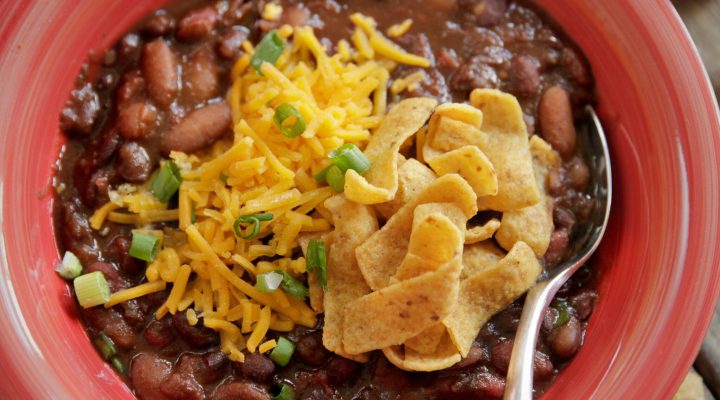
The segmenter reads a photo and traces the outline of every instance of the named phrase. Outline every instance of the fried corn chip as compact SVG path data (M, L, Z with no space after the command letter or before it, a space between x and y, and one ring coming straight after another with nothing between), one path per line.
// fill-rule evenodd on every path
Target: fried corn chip
M517 242L504 259L492 267L480 271L461 282L460 294L456 305L451 314L443 321L453 342L463 357L467 356L472 344L483 325L495 314L506 307L534 285L542 269L532 249L523 242Z
M324 312L324 308L323 304L324 300L324 291L322 287L317 274L311 273L307 274L309 298L311 307L315 312L320 313ZM297 241L301 248L302 252L307 260L307 248L310 240L315 239L322 239L328 249L332 245L328 242L332 235L328 235L329 232L312 232L298 235Z
M461 261L458 257L438 269L384 288L364 296L352 302L346 307L343 325L344 330L343 341L345 351L351 354L358 354L377 349L381 349L400 344L440 321L451 312L457 299L459 286L459 277L461 270Z
M423 149L423 155L430 148L442 153L452 151L468 145L476 146L489 140L488 135L480 130L480 125L472 125L464 121L452 119L436 112L431 119L427 134L426 145ZM475 110L481 115L480 110ZM451 104L459 106L462 104ZM440 107L448 105L444 104Z
M443 337L447 335L447 328L441 323L436 323L423 331L418 335L407 340L403 344L406 349L411 349L416 352L422 354L431 354L435 353Z
M471 244L480 242L491 238L500 227L501 223L499 219L494 218L487 221L484 225L476 226L466 230L465 235L465 244Z
M398 188L398 170L397 163L400 146L426 124L437 104L436 99L426 98L412 98L401 101L390 110L377 130L373 135L368 145L364 151L371 163L370 169L362 176L353 170L348 170L345 176L344 192L348 199L361 204L376 204L386 202L393 199Z
M391 217L383 227L357 248L356 255L359 267L368 285L374 290L378 290L387 286L391 278L407 254L415 208L420 204L435 203L451 203L457 206L465 215L466 221L477 213L477 202L475 193L463 178L455 174L450 174L437 179L418 195L407 203Z
M361 351L350 354L343 346L343 325L346 305L370 293L370 289L365 282L355 260L354 253L357 246L378 230L378 224L373 208L347 200L344 195L337 195L325 201L325 206L333 215L335 223L335 229L331 235L331 244L329 248L327 274L327 289L324 295L324 304L325 316L323 332L323 344L327 349L340 355L360 361L367 361L367 356Z
M494 266L507 255L506 253L492 241L486 241L464 246L463 255L463 271L461 276L461 280L474 275L484 270Z
M465 178L479 197L498 194L498 178L492 164L486 155L477 146L465 146L458 149L445 153L434 156L426 152L424 158L435 172L440 176L452 173L456 173Z
M487 142L478 142L478 145L491 161L498 178L498 194L491 196L483 196L478 199L478 205L481 210L490 209L500 211L509 211L521 209L538 203L541 199L534 176L526 126L524 122L521 109L517 99L513 96L494 89L476 89L471 94L469 103L483 112L483 121L481 130L487 134Z
M402 162L398 169L399 182L397 191L394 199L388 202L375 205L376 212L386 220L398 211L401 207L427 187L437 178L436 174L429 168L415 159L409 159Z
M542 196L542 201L535 205L518 210L507 212L503 214L501 225L495 236L498 243L507 250L511 248L517 241L522 241L528 244L533 250L538 258L543 258L548 248L551 235L554 228L553 221L553 198L547 194L546 186L547 176L552 169L558 167L561 163L560 155L546 142L536 135L530 139L530 146L533 159L533 166L537 183Z
M408 371L435 371L448 368L460 361L461 357L449 336L445 333L441 338L440 342L433 353L429 354L424 354L417 352L406 346L394 346L383 350L384 354L389 361L399 368Z

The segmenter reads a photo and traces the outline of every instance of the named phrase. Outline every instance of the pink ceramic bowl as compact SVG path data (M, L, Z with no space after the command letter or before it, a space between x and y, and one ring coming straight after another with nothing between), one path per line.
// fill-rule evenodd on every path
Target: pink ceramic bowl
M588 55L597 79L600 114L607 129L613 155L616 188L611 226L597 257L597 267L601 269L600 302L588 328L585 346L544 397L554 399L670 399L690 366L708 326L718 293L720 269L719 178L720 127L715 100L692 42L668 0L540 0L542 4ZM161 0L87 0L55 1L26 0L0 2L0 202L2 206L0 252L0 399L82 399L133 398L130 392L111 368L98 358L79 323L69 291L52 270L58 259L51 218L53 165L63 139L58 130L58 114L87 52L106 48L139 17L165 2Z

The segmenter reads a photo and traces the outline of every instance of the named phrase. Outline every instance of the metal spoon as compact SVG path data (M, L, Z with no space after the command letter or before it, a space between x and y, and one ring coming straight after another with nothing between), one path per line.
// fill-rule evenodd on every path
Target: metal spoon
M588 106L587 110L591 121L588 134L578 135L578 140L585 143L591 165L591 179L590 194L595 200L595 207L588 222L579 227L573 240L576 244L574 255L562 264L546 272L546 276L527 293L518 329L516 334L507 376L504 400L531 400L533 396L533 369L535 349L539 331L546 309L561 286L587 261L597 248L604 234L609 218L612 195L612 177L609 152L603 128L593 108Z

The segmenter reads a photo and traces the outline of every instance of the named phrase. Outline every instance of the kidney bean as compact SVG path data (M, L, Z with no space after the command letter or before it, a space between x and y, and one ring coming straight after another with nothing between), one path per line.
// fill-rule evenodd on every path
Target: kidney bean
M200 320L195 326L191 326L189 323L185 312L178 312L173 316L172 321L173 328L182 338L185 342L194 347L201 348L213 345L219 342L219 337L216 332L203 326Z
M160 10L147 20L142 29L143 35L152 38L170 34L175 28L176 22L174 18L166 13L164 10Z
M455 370L467 368L475 365L483 361L489 360L489 355L486 348L477 342L473 342L472 346L468 353L466 357L463 358L457 363L448 369Z
M227 381L218 386L209 398L211 400L235 400L239 399L246 400L270 400L270 395L267 390L263 387L254 383L236 380L234 381Z
M235 25L242 22L242 19L249 14L250 14L253 8L254 4L253 2L248 2L244 0L231 0L229 4L227 11L223 14L222 23L227 26Z
M547 334L553 330L555 326L557 320L559 316L559 311L552 307L546 309L541 327L543 333Z
M534 380L545 380L552 376L554 372L554 366L548 355L540 351L536 351L535 354L533 364L533 376Z
M126 105L122 103L119 107L118 116L118 128L122 136L127 140L140 140L145 138L152 130L156 126L157 110L151 104L139 101L136 101Z
M555 85L545 90L540 100L538 107L538 114L540 126L540 133L545 140L566 159L574 154L576 146L576 133L573 118L572 109L568 92L560 86Z
M349 381L355 377L359 370L359 365L358 363L340 356L334 355L328 362L326 368L328 380L331 384L337 386Z
M145 85L145 81L138 71L134 71L127 74L123 77L123 81L117 92L117 100L119 104L121 104L129 101L141 93L144 89Z
M567 358L573 356L580 347L582 339L582 332L580 323L574 315L571 315L569 320L564 324L555 328L550 337L550 345L552 352L558 356Z
M119 174L125 179L130 182L139 183L145 182L149 177L153 166L149 155L144 147L135 142L129 142L122 145L119 150L116 168Z
M235 26L225 32L219 40L217 46L217 52L222 58L229 59L234 59L240 52L243 41L246 40L249 35L249 30L243 26Z
M584 191L588 186L590 179L590 170L582 157L575 156L566 164L567 174L567 179L570 186L571 187L578 191Z
M544 257L545 263L550 266L555 265L561 261L569 245L569 237L568 232L564 229L556 229L551 235L551 237L548 249Z
M458 3L461 9L471 13L475 18L478 25L483 26L489 26L500 23L507 9L507 4L506 0L459 0Z
M211 33L218 19L218 13L214 6L207 6L193 10L188 13L179 21L176 35L178 39L185 41L195 41L203 38Z
M576 222L576 219L572 211L564 207L560 206L555 206L553 209L553 219L555 227L560 228L564 228L566 231L571 232Z
M176 373L190 375L198 382L203 385L211 384L218 381L225 375L228 358L221 352L217 351L203 354L185 353L180 356L175 369Z
M147 84L147 91L152 101L161 108L167 108L174 100L178 93L178 62L176 56L168 45L160 38L146 44L144 48L142 68L144 77Z
M179 123L163 133L161 137L161 149L164 153L168 153L173 150L189 153L199 150L211 144L228 131L231 125L232 118L230 109L225 102L221 102L208 105L193 111L182 119Z
M202 49L191 56L189 61L184 70L185 75L184 78L185 87L189 100L197 104L213 97L217 94L219 87L219 72L212 53L206 49Z
M401 370L397 368L389 362L387 360L384 356L380 356L374 366L372 373L372 380L380 386L389 388L393 390L400 390L407 386L409 382L407 375Z
M196 381L192 375L174 372L160 384L160 390L163 395L167 396L168 399L179 400L203 400L205 396L203 387Z
M65 133L86 136L90 135L100 113L100 100L98 95L91 84L87 83L81 87L76 89L71 92L70 97L66 102L60 117L60 124L61 128Z
M140 400L167 400L166 396L161 390L162 383L170 376L172 365L170 362L150 353L140 353L132 359L130 366L130 371L129 376L136 394Z
M118 311L115 308L107 309L101 306L81 310L83 314L90 325L99 331L105 332L119 348L126 350L132 349L135 345L135 335L134 331Z
M453 90L461 92L469 92L476 88L497 88L499 85L499 79L495 70L491 67L481 62L478 58L478 56L474 56L461 65L453 75L450 81L450 86Z
M496 375L489 371L486 367L482 367L466 374L464 374L456 378L452 377L436 380L432 387L437 389L442 398L463 399L477 399L500 398L503 396L505 389L505 382L504 378Z
M103 274L108 284L111 291L114 292L124 289L130 286L129 282L127 282L111 264L103 262L94 262L94 263L87 265L84 269L83 273L100 272Z
M513 93L517 95L525 97L534 95L538 90L540 83L540 77L539 72L540 64L536 58L528 55L520 55L512 58L510 65L510 82Z
M578 318L583 321L589 318L593 311L598 297L597 293L593 290L585 289L570 298L569 301L573 308L576 310Z
M578 54L572 49L567 47L562 49L561 62L569 74L570 78L576 83L582 86L586 86L590 85L592 79L587 67Z
M272 377L275 369L275 365L269 358L264 355L255 353L245 355L245 361L242 363L235 363L234 365L235 369L245 377L259 383L264 383L269 381Z
M296 345L296 353L301 359L305 363L312 366L317 366L321 365L326 361L330 354L327 349L323 346L320 334L316 333L309 333L300 337Z
M161 320L157 320L153 318L147 325L143 333L144 338L150 345L161 349L172 343L175 339L172 329L169 324L169 319L165 318Z
M511 358L514 341L512 340L503 340L494 345L491 350L491 361L494 368L498 371L504 374L507 373ZM534 378L539 379L544 379L552 375L554 368L552 362L547 355L540 351L536 351L534 357L533 365L534 373Z
M142 41L138 35L134 33L129 33L122 38L118 46L118 60L124 63L128 63L133 61L137 58Z

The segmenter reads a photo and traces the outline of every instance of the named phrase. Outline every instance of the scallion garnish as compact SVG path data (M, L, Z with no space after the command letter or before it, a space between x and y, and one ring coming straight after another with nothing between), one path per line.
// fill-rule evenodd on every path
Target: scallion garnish
M74 279L73 284L76 296L80 305L84 308L88 308L100 305L106 303L110 297L110 291L109 286L102 272L96 271L79 276Z
M258 291L266 293L272 292L276 291L283 281L284 278L282 274L273 271L268 273L258 275L256 281L257 279L257 287Z
M313 239L309 241L307 251L307 269L310 273L314 271L317 275L324 290L327 290L327 263L326 248L323 240Z
M570 314L567 303L564 301L559 301L555 307L559 314L555 324L556 328L557 327L561 326L568 322L570 318Z
M273 217L273 214L267 213L260 213L256 214L246 215L241 216L235 220L233 227L236 235L241 238L246 240L250 240L255 238L259 234L260 228L260 222L264 222L271 221ZM252 223L252 230L250 234L244 236L241 231L241 223Z
M281 335L278 339L277 345L272 351L270 355L270 359L280 366L282 367L286 366L289 362L293 354L295 349L295 345L293 342L282 336Z
M121 360L116 356L110 360L112 365L120 374L124 374L125 373L125 369L123 365Z
M104 332L100 332L98 336L94 341L95 344L102 358L107 361L116 355L116 350L115 346L113 342Z
M280 389L278 393L278 394L272 397L272 400L293 400L295 399L294 394L294 390L287 384L283 383L279 385Z
M344 173L337 165L332 165L327 171L326 176L326 180L329 186L333 188L336 192L341 193L344 191L345 177Z
M294 138L302 134L306 128L306 124L303 117L297 109L288 103L282 103L276 109L273 119L274 123L282 135L289 138Z
M79 260L75 254L69 251L66 251L60 264L56 267L56 271L59 275L65 279L73 279L77 277L81 274L82 270L82 266Z
M254 55L251 60L251 65L258 73L262 74L261 67L264 62L274 64L283 52L285 46L283 40L278 35L276 31L271 31L262 39L255 49Z
M219 175L219 179L226 185L227 185L227 183L229 176L223 172L222 171Z
M150 234L139 232L133 232L132 237L131 246L129 252L130 256L149 262L152 262L156 257L159 247L159 238Z
M180 171L176 164L171 160L163 163L159 170L158 174L154 178L151 183L151 189L154 195L162 202L168 202L178 190L182 182Z
M361 174L365 172L369 169L371 164L369 160L361 150L355 144L344 144L329 154L329 158L333 164L340 168L343 173L350 169L354 170Z
M291 276L287 271L279 270L275 270L275 272L280 274L283 276L282 285L282 289L289 294L299 298L303 298L307 297L308 291L306 287L299 281Z
M325 183L326 181L327 174L328 170L332 167L332 165L325 168L319 172L314 175L314 179L319 183Z

